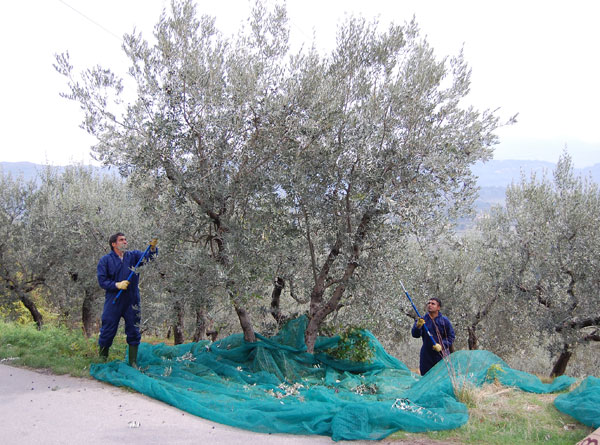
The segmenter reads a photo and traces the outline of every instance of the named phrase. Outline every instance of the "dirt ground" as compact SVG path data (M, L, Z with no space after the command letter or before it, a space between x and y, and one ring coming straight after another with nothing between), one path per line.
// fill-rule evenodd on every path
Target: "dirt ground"
M189 444L208 443L216 445L282 444L287 445L314 444L336 444L331 438L322 436L303 436L279 434L260 434L216 423L197 417L144 395L109 385L95 380L62 376L0 364L0 408L1 442L6 445L70 444L103 445L120 443L125 444ZM442 442L420 441L396 441L385 439L379 442L365 441L341 441L337 444L397 444L409 443L417 445L443 444Z

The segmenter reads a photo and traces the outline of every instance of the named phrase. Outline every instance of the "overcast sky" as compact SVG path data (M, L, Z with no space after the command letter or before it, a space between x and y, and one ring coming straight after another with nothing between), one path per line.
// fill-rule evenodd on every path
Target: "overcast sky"
M293 45L312 41L313 33L323 50L334 46L336 24L350 14L379 19L384 24L393 21L401 24L415 16L418 24L439 56L454 55L464 46L465 57L472 69L471 101L478 108L499 109L498 114L505 118L518 113L518 123L498 132L502 142L496 150L495 159L525 159L555 162L566 146L577 168L600 163L600 29L597 22L600 17L600 2L593 0L547 1L529 0L414 0L287 0ZM53 68L54 54L69 51L76 71L99 63L124 74L127 64L121 46L121 36L135 27L149 38L162 9L171 3L165 0L20 0L3 3L0 9L0 37L3 48L1 78L3 95L0 110L1 150L0 161L25 161L63 165L74 162L91 163L90 147L95 141L78 127L82 116L77 104L58 96L67 89L64 80ZM217 17L217 27L229 36L245 19L250 6L247 0L197 0L198 11Z

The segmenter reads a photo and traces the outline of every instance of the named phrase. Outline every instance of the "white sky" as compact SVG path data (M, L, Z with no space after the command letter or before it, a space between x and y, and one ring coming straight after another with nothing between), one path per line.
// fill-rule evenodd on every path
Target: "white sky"
M495 159L525 159L555 162L566 146L577 168L600 163L600 28L597 23L600 14L600 3L595 0L330 0L287 0L288 12L291 22L292 44L312 41L313 32L319 44L326 48L333 47L336 26L348 13L378 19L385 25L390 21L401 24L415 16L418 24L439 56L454 55L464 46L465 57L472 69L471 101L478 108L499 109L499 115L506 118L519 112L518 124L498 131L501 141L495 153ZM69 50L76 72L98 63L124 74L128 63L121 49L120 36L136 27L149 39L162 9L169 6L168 0L14 0L0 5L0 39L3 51L3 61L0 76L3 94L0 109L0 161L26 161L59 165L76 162L92 163L89 149L95 140L79 128L82 116L77 104L60 97L58 92L66 92L65 80L53 69L54 54ZM198 11L217 17L217 27L227 34L232 34L248 14L249 0L197 0Z

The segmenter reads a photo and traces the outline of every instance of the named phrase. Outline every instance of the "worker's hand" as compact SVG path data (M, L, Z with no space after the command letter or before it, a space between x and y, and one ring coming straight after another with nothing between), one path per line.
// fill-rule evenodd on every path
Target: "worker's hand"
M416 321L416 326L418 329L422 328L425 323L425 320L422 318L418 318L417 323Z
M129 284L129 281L127 280L122 280L124 281L116 282L115 284L117 288L117 289L122 290L126 290Z
M156 246L158 242L158 238L153 238L150 243L151 250L154 251L156 250Z
M434 345L433 346L433 350L437 352L441 352L442 351L442 347L439 343Z

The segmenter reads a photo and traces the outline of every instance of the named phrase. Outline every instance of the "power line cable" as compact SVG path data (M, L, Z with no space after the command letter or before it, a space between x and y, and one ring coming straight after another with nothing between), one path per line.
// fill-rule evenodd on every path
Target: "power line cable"
M74 11L83 17L87 20L94 24L115 38L120 42L122 41L121 37L118 36L108 29L99 23L84 14L64 1L62 0L57 0Z

